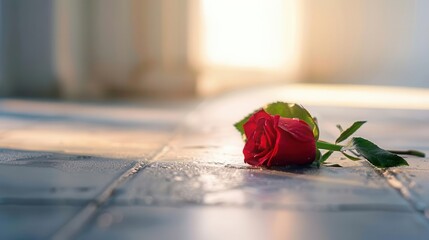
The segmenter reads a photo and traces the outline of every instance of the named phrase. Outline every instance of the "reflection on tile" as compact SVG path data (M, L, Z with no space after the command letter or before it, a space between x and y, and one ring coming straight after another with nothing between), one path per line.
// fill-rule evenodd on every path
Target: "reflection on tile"
M422 168L415 168L416 164L412 164L413 168L393 168L386 171L385 175L390 183L394 187L400 191L403 196L407 199L413 204L414 208L421 212L425 214L429 220L429 171L427 161L423 162L421 161L417 166Z
M397 192L389 187L385 180L370 168L358 167L336 168L286 168L271 170L230 165L214 165L199 162L195 163L185 162L156 162L145 168L125 186L121 187L115 198L115 202L121 204L132 204L177 206L193 204L206 205L243 206L263 208L277 208L332 209L350 206L368 206L375 205L381 208L398 209L409 209L407 202L403 200Z
M278 210L252 210L240 208L214 207L186 207L182 208L160 207L141 207L137 206L123 207L114 206L106 209L100 213L94 221L92 227L81 234L78 239L206 239L292 239L318 239L322 240L345 239L355 240L366 239L371 240L388 239L392 240L407 239L414 239L421 240L426 239L429 234L427 223L418 216L410 212L358 211L300 211Z

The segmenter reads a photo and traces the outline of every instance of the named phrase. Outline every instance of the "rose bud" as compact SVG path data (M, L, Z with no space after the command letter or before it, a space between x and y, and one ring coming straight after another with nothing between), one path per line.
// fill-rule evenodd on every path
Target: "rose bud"
M247 140L244 147L243 151L246 163L256 166L273 166L300 165L312 163L315 159L316 153L316 142L311 128L306 122L296 118L283 118L278 115L272 116L262 109L252 115L249 119L243 126Z

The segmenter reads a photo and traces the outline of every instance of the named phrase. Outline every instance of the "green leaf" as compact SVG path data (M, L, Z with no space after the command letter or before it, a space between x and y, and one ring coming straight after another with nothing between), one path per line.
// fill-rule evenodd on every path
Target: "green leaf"
M377 167L384 168L404 165L408 165L407 161L401 157L397 155L382 149L373 143L366 139L359 137L353 137L352 140L352 144L356 151L360 154L372 164Z
M316 121L305 108L300 105L294 103L278 102L274 102L276 103L271 103L265 106L264 109L266 112L272 115L279 115L282 117L292 118L296 118L300 119L304 121L309 125L313 132L314 138L317 140L319 137L319 129ZM256 111L253 112L238 122L234 124L235 128L241 133L244 139L245 139L243 126Z
M320 160L321 163L325 162L328 158L332 155L333 151L327 151L327 152L323 154Z
M366 123L366 121L359 121L355 122L347 129L341 132L340 136L336 139L335 143L337 143L341 142L345 140L358 130L362 125ZM339 126L338 124L337 127Z
M344 152L341 152L345 157L353 161L355 161L362 160L360 158L350 155Z
M317 124L316 121L306 109L302 106L298 104L294 103L278 102L277 102L266 105L264 108L266 112L272 115L279 115L282 117L292 118L296 118L300 119L304 121L309 125L313 132L314 137L317 141L319 137L319 129Z

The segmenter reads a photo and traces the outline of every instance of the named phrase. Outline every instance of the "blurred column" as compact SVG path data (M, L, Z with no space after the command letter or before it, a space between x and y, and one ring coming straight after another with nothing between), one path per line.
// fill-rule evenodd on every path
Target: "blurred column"
M52 0L36 0L32 1L18 0L1 0L1 11L2 57L2 80L1 80L3 91L13 95L37 97L57 96L57 88L53 58L52 39L53 9L53 4Z
M91 6L90 1L84 0L57 0L55 3L55 48L56 69L60 88L61 96L70 99L85 98L95 94L90 75L90 40L91 24L90 20L91 10Z
M18 2L9 0L0 0L0 96L11 96L14 92L14 83L16 82L17 74L17 60L18 44L17 46L19 31L19 27L17 15L18 15Z
M90 23L91 27L90 38L91 38L90 51L91 66L93 82L97 88L102 90L106 95L117 95L126 96L131 94L134 95L137 93L134 82L136 77L136 72L139 66L139 59L136 48L137 40L133 24L133 11L144 11L140 9L136 10L133 5L133 0L92 0Z
M0 96L4 96L8 94L9 90L8 89L8 83L6 79L5 80L4 67L4 63L5 59L4 48L3 37L4 39L3 32L3 12L2 14L3 8L3 2L0 0Z
M193 50L195 50L194 41L196 33L193 21L197 1L141 0L134 0L135 8L135 13L134 26L137 42L137 48L140 60L137 80L139 87L144 94L162 96L179 96L194 95L196 90L196 77L195 64Z
M133 89L131 85L134 69L138 67L134 44L135 39L131 23L132 0L56 0L55 52L59 81L61 85L61 91L66 98L98 98L121 94L125 94Z
M56 54L58 74L60 78L62 92L67 96L72 98L109 96L113 95L126 96L150 96L167 97L194 94L196 81L190 58L190 39L189 2L194 1L142 0L57 0L56 5Z

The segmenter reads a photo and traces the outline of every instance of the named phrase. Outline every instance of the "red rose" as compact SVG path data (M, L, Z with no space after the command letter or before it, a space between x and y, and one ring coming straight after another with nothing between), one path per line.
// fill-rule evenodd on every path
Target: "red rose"
M261 110L252 115L248 121L243 125L247 141L244 147L243 152L245 157L244 161L250 165L259 166L282 166L294 164L309 164L315 160L316 150L316 144L312 130L308 124L300 119L292 118L284 118L277 115L273 116Z

